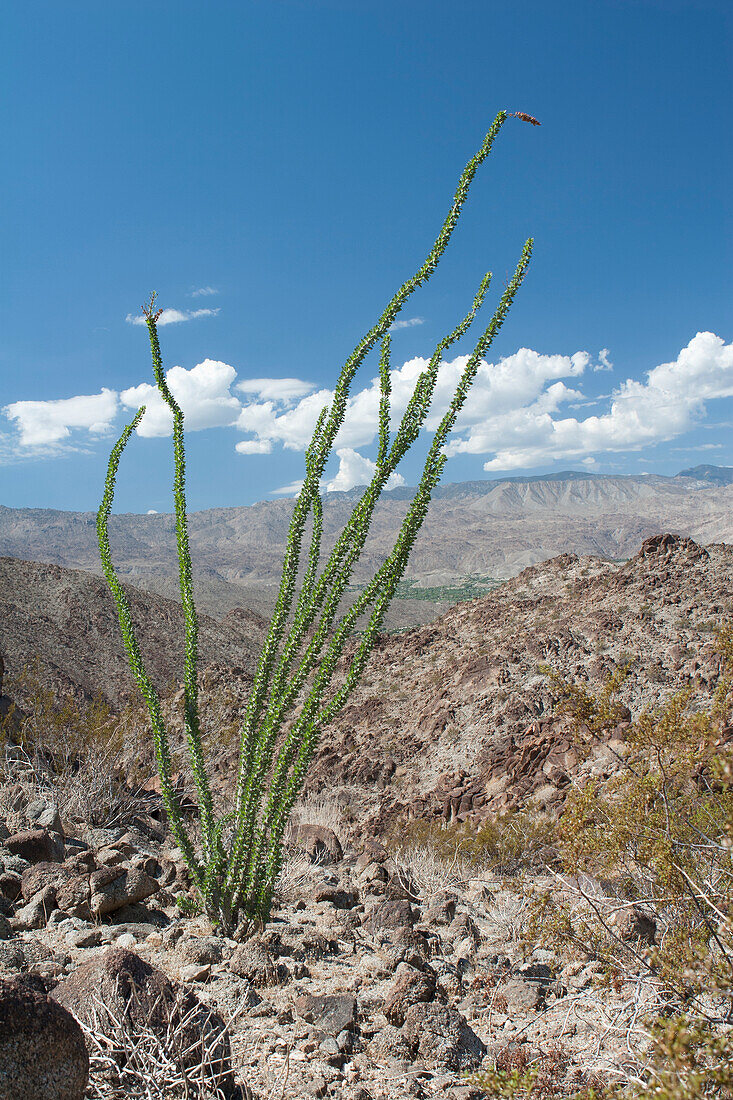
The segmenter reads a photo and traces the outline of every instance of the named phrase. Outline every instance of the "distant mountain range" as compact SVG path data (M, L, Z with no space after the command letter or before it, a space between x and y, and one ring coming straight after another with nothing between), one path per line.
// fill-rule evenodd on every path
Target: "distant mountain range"
M569 471L533 477L518 477L448 484L438 488L406 573L414 592L420 587L460 586L470 579L506 579L528 566L568 552L616 560L631 557L645 537L669 530L705 543L733 542L733 468L700 465L669 478L655 475L621 476ZM212 509L191 514L189 524L199 607L218 619L235 607L248 607L266 615L271 609L282 560L293 501L277 500L244 507ZM94 514L40 509L13 509L0 506L0 555L100 573ZM110 526L113 553L122 577L131 584L173 599L177 597L174 521L170 514L112 516ZM362 582L389 551L413 490L400 488L385 494L375 511L371 532L355 581ZM324 497L324 546L332 545L361 490L328 494ZM404 599L397 604L387 625L405 626L432 619L447 603Z
M677 476L682 477L689 477L715 484L725 485L733 483L733 468L729 467L721 467L707 464L704 464L681 471Z

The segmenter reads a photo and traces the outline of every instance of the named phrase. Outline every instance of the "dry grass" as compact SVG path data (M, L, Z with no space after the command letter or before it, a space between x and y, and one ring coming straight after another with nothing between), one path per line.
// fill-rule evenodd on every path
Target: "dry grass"
M394 850L392 857L397 869L397 875L402 885L415 901L424 902L440 891L463 888L471 878L476 877L476 864L456 851L450 856L440 855L432 846L425 844L418 844Z
M206 1028L199 1028L201 1020L200 1006L196 1003L187 1013L177 1004L169 1008L163 1028L159 1030L146 1026L133 1026L129 1018L115 1016L108 1006L99 1002L92 1010L90 1020L80 1022L90 1055L90 1074L85 1100L233 1100L221 1061L220 1033L213 1028L207 1044ZM237 1100L256 1100L247 1085L238 1087Z
M119 751L114 745L100 745L92 748L78 758L74 767L58 770L40 747L31 745L27 748L7 747L0 761L0 813L18 817L18 809L37 799L56 804L67 822L82 824L95 828L129 827L141 813L148 809L148 799L138 790L130 789L122 779Z

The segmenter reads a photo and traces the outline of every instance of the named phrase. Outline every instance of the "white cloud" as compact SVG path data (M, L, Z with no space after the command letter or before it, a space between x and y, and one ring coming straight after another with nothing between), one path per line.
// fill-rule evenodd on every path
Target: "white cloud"
M257 439L241 441L235 445L235 451L241 454L270 454L272 451L272 442L268 439L261 440Z
M610 409L605 413L583 419L555 417L538 402L517 408L501 421L494 417L479 431L449 446L450 453L493 453L494 457L484 464L485 471L531 468L559 459L575 458L593 453L634 450L670 440L689 430L704 415L707 401L733 396L733 344L725 345L721 338L710 332L701 332L695 336L674 361L662 364L647 372L645 381L625 380L612 395Z
M155 515L159 514L157 510L153 509L149 509L146 514L149 515Z
M204 317L215 316L221 311L219 307L211 309L186 310L182 311L177 309L171 308L163 309L157 321L157 326L159 327L171 324L180 323ZM127 314L126 321L131 324L138 325L146 325L146 319L144 315L139 315Z
M271 495L287 496L296 497L303 485L303 480L296 480L287 485L283 486L271 491Z
M187 429L200 430L207 428L230 426L236 422L241 406L239 400L231 394L230 388L236 377L234 368L224 363L207 359L189 370L176 365L167 371L166 378L170 389L183 411ZM146 382L121 392L120 399L124 406L136 409L145 404L146 412L137 430L142 437L167 436L172 431L172 415L156 387Z
M315 389L314 384L295 378L255 378L242 380L234 388L245 394L254 394L266 400L282 401L286 402L303 397Z
M218 289L210 286L205 286L192 291L189 296L193 298L202 297L214 296L219 293Z
M40 401L34 400L13 402L2 409L7 418L15 422L20 431L20 445L25 448L52 448L68 439L74 429L86 430L93 435L104 434L110 429L118 408L117 393L104 387L99 395L81 395L66 399Z
M424 318L417 317L395 321L390 327L388 331L393 332L412 327L419 326L425 323Z
M642 380L627 379L610 392L587 399L579 388L587 372L597 370L588 352L550 356L524 347L495 363L482 362L446 453L482 456L485 471L529 469L572 458L592 468L598 455L637 450L674 439L702 422L709 402L733 396L733 347L711 332L698 333L673 361L652 368ZM321 410L331 405L334 393L296 377L237 379L233 366L208 359L188 370L176 365L167 372L168 383L184 411L189 429L234 426L248 437L235 444L238 454L270 454L277 445L298 453L306 449ZM117 394L105 388L100 394L46 401L18 401L2 409L20 432L0 440L0 458L14 446L21 457L41 448L61 450L78 442L70 436L75 431L95 435L110 430L116 418L119 400L127 408L148 407L138 432L144 436L164 436L171 431L171 417L155 386L144 383ZM380 380L375 376L351 396L335 443L338 471L325 483L325 490L347 489L370 479L374 466L363 451L377 441ZM391 371L393 430L397 425L427 360L417 356ZM441 364L427 430L435 431L467 363L466 355ZM608 349L601 349L597 360L605 371L610 365ZM295 483L279 490L284 496L297 491Z
M609 358L609 348L603 348L599 350L598 359L598 363L593 368L594 372L605 371L613 371L613 364Z
M237 421L237 426L240 430L253 433L259 438L281 443L286 449L301 451L305 449L309 442L322 409L331 403L333 395L331 391L320 390L301 399L294 408L284 409L273 400L247 405L243 408Z
M336 451L336 456L339 460L339 469L334 478L327 482L325 487L327 492L340 491L347 491L355 486L368 484L371 480L377 465L372 461L350 448L343 448ZM395 472L388 480L386 488L391 489L405 484L405 478Z

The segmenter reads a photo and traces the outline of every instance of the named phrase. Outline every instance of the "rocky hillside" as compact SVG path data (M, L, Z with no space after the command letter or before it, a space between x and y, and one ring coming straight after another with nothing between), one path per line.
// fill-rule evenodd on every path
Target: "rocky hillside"
M715 648L715 630L733 616L733 547L721 543L703 547L688 538L666 534L648 538L626 563L617 564L586 556L564 555L525 570L484 597L456 605L435 622L400 635L382 635L358 688L324 738L310 773L308 790L342 794L360 828L385 836L396 821L412 816L443 821L490 816L532 803L551 812L559 809L569 785L589 772L603 777L615 769L631 717L662 704L672 693L690 685L699 689L704 703L717 683L721 663ZM614 671L628 664L628 674L619 693L627 714L608 745L599 745L590 760L579 761L569 729L555 712L559 694L548 675L549 669L597 693ZM204 714L211 709L229 726L246 697L250 676L219 667L208 672L202 696ZM236 763L232 751L218 762L218 783L225 793Z
M616 668L631 662L620 696L633 716L660 703L676 690L696 684L706 696L715 687L719 670L714 631L733 615L733 547L719 544L703 548L690 539L667 535L649 538L629 561L619 565L584 556L564 555L527 569L483 598L457 605L434 623L399 637L383 637L361 684L329 734L314 771L313 783L370 784L374 821L383 827L391 818L410 814L449 818L489 814L533 800L545 808L557 807L578 763L569 736L553 713L557 696L546 674L548 667L597 691ZM615 768L613 748L599 746L595 758L583 765L602 776ZM623 724L615 735L623 742Z
M58 693L90 699L97 694L115 706L139 695L129 672L112 597L104 580L78 570L0 557L0 653L4 654L6 678L16 681L25 668L37 668L40 683ZM144 655L155 683L163 690L180 679L182 666L183 615L180 604L127 586L128 597ZM200 658L203 666L218 663L247 673L255 660L265 624L256 613L233 610L221 623L202 615L199 624Z
M206 1071L229 1100L336 1098L340 1100L481 1100L486 1094L465 1077L472 1070L536 1075L540 1097L571 1098L584 1086L641 1080L649 1038L642 1021L656 1014L668 1019L679 1004L655 974L655 948L676 934L674 907L650 906L625 892L624 877L602 881L552 870L552 856L522 848L520 874L442 859L429 846L402 849L394 825L420 816L430 822L491 818L511 806L557 811L569 786L612 775L624 753L629 720L682 687L695 686L705 707L720 675L713 633L733 613L733 547L666 534L649 537L625 564L566 554L526 569L484 597L458 605L434 623L401 636L383 636L358 691L324 739L293 831L272 920L228 939L202 917L182 919L175 896L190 892L190 878L165 824L154 789L126 792L126 801L107 807L111 787L74 775L48 776L42 788L10 753L0 781L0 1083L25 1075L35 1096L87 1100L123 1095L142 1100L152 1075L162 1097L190 1097L185 1073ZM11 581L54 633L62 612L93 655L92 639L109 644L93 577L5 560L2 591ZM546 666L593 689L629 662L617 723L587 758L579 758L568 728L553 711L557 696ZM601 985L598 952L575 939L549 947L528 932L532 897L547 890L555 903L600 914L602 932L624 963L611 982ZM226 708L247 691L248 672L220 662L202 676L204 710L214 705L226 725ZM151 647L162 644L176 607L130 593ZM728 1035L727 1000L705 987L705 1010ZM217 774L219 795L231 790L232 758L223 756ZM256 624L243 615L239 633Z

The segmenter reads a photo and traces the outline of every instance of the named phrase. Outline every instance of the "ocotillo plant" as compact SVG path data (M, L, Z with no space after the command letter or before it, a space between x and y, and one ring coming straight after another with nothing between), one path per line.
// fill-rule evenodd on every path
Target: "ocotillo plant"
M417 382L397 429L391 431L390 328L409 297L433 274L455 228L471 184L508 115L501 110L461 176L450 209L426 260L414 275L403 284L345 362L329 405L322 411L305 455L305 477L293 510L278 596L242 721L235 792L230 812L216 816L204 761L197 694L197 631L186 516L183 414L167 384L158 340L155 295L144 309L151 344L154 378L173 417L174 493L180 588L185 620L184 729L196 791L201 840L198 846L193 842L171 780L170 742L158 695L143 662L125 594L112 565L108 529L120 456L146 410L141 407L112 450L97 526L103 568L114 597L131 669L140 687L150 715L162 793L172 832L188 864L200 906L223 931L268 919L282 862L285 827L322 734L356 687L405 567L446 461L444 446L485 354L501 326L527 271L532 245L530 238L489 322L478 337L448 407L432 439L416 491L388 557L345 612L338 610L366 541L373 513L385 485L417 438L429 412L444 352L467 333L487 294L491 275L483 275L469 313L439 342ZM351 383L358 368L379 341L381 394L378 421L378 447L374 473L329 555L321 555L322 517L321 481L337 434L345 418ZM360 617L369 616L349 654L345 673L334 681L338 661ZM310 516L310 544L304 556L304 539Z

